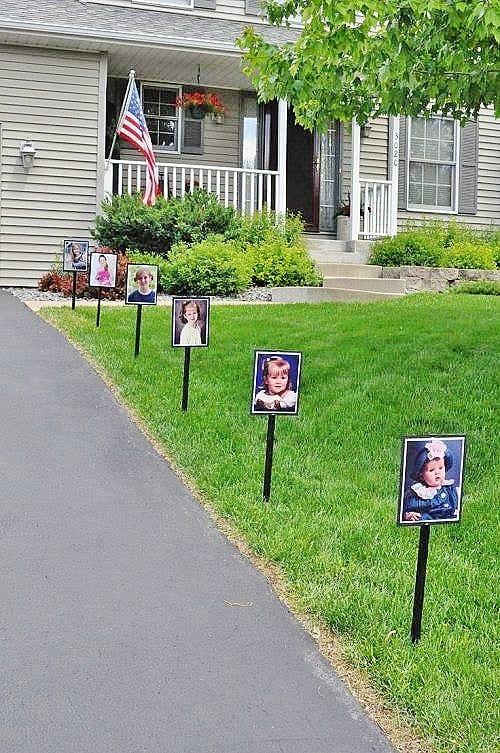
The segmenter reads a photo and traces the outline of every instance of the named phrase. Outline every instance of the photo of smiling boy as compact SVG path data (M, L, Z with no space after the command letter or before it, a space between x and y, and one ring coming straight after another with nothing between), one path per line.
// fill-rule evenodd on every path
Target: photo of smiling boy
M126 304L156 305L157 301L157 283L158 269L157 265L127 264L127 293L125 301Z
M301 353L279 352L257 352L255 354L253 393L252 406L251 410L252 414L278 414L283 413L296 414L298 409L298 396L301 359Z

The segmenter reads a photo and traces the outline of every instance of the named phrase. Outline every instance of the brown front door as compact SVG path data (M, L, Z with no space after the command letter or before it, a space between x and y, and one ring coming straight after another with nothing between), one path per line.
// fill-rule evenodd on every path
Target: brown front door
M289 211L300 213L305 223L307 231L319 231L319 191L320 187L319 170L319 139L317 134L309 132L295 122L293 110L289 108L288 115L287 154L287 207ZM262 164L263 169L277 169L277 102L269 102L262 107L261 130Z

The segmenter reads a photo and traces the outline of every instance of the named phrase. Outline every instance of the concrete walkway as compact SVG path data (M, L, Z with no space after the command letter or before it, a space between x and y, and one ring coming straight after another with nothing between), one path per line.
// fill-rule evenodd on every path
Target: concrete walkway
M273 593L265 578L226 540L192 496L112 397L108 389L64 338L11 295L0 290L0 537L0 643L1 659L0 750L4 753L390 753L393 749L347 691L307 635Z

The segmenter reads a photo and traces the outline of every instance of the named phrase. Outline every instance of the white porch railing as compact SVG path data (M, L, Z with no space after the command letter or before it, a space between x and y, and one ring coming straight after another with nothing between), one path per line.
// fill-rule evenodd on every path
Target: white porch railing
M165 196L182 197L187 193L191 193L197 188L204 188L207 192L214 193L225 207L231 206L241 213L250 215L265 208L275 209L278 172L243 168L173 163L157 163L161 190ZM143 191L145 187L146 162L110 160L104 175L104 195L109 198L114 194L132 194Z
M359 236L367 240L371 239L391 235L391 181L385 180L371 180L360 178L360 203L363 213L363 225Z

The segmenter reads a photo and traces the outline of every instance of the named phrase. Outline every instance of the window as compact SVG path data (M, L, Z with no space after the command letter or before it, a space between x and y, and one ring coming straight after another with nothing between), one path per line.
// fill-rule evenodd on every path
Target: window
M432 117L430 118L411 118L410 125L408 179L408 208L419 209L456 211L457 153L457 124L453 119Z
M175 102L181 91L176 87L157 87L142 85L143 110L153 146L162 151L179 152L180 113Z

